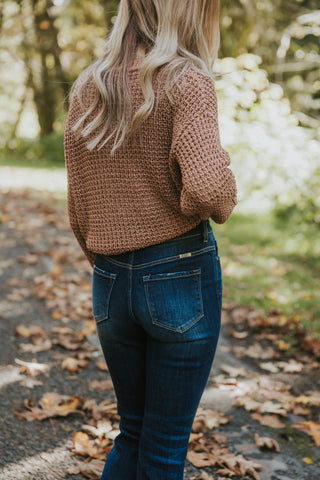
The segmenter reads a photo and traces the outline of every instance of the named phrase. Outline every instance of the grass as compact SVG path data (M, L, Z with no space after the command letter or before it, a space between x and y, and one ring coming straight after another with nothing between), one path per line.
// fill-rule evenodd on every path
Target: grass
M0 166L6 166L36 169L54 169L63 168L66 166L62 160L57 161L53 159L39 158L34 157L28 158L24 157L20 155L10 154L11 155L5 154L0 154Z
M247 216L234 213L224 225L211 224L218 244L223 273L224 295L225 301L245 305L264 310L266 314L275 309L282 312L285 316L292 317L316 337L320 337L320 305L318 300L320 279L320 258L319 229L310 226L294 225L275 218L271 215Z

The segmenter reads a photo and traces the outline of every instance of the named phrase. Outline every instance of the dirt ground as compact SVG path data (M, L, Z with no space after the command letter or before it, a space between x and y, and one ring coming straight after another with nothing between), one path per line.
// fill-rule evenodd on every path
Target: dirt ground
M51 192L44 195L29 188L10 189L2 186L0 216L0 343L1 428L0 433L0 478L4 480L57 480L97 478L79 473L71 474L69 469L95 457L92 453L80 455L74 452L73 434L81 431L83 425L97 420L89 409L77 405L76 412L37 419L40 399L48 392L89 401L114 403L115 399L109 374L103 367L103 360L96 334L92 329L92 318L90 308L91 267L84 258L70 230L65 209ZM300 352L294 359L301 367L287 369L272 367L277 362L288 361L278 349L275 355L267 340L252 334L233 336L235 326L244 326L248 309L225 303L221 336L209 380L200 404L198 425L194 430L186 467L185 479L205 479L320 480L320 449L316 445L316 426L319 421L319 365L315 359ZM231 464L218 467L211 458L203 456L203 452L212 453L208 446L212 440L235 458L239 454L252 463L240 474L236 474ZM254 434L277 441L280 453L273 448L258 447ZM313 427L313 435L294 427L298 422L307 422L306 428ZM62 364L69 357L76 363L64 369ZM38 371L25 362L47 365ZM29 421L22 416L27 412L34 412L34 419ZM111 408L111 419L113 426L117 424L117 416ZM261 369L260 362L271 363L269 369ZM218 412L216 418L210 420L210 412ZM44 330L31 331L30 326L37 326ZM81 333L73 336L72 331Z

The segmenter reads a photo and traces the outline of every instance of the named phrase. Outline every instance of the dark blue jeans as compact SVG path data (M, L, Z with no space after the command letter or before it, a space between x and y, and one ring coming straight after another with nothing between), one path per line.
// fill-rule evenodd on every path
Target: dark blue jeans
M168 241L118 255L106 256L98 254L95 259L92 288L93 313L96 321L99 338L114 386L120 420L120 431L108 456L101 480L182 480L189 439L194 418L212 366L220 331L222 287L220 260L216 243L210 223L207 219L193 229Z

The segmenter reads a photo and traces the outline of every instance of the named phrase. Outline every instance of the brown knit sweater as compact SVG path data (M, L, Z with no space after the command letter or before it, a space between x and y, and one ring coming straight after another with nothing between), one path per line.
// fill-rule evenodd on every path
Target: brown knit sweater
M79 104L74 96L71 102L65 128L64 146L68 183L68 211L71 228L84 253L93 267L96 252L106 255L118 254L159 243L184 233L210 217L217 223L225 223L237 203L237 195L235 177L229 168L230 160L229 154L221 147L218 124L217 99L213 80L189 67L186 71L186 84L179 89L175 86L172 91L174 95L174 105L170 104L164 89L165 76L161 73L163 68L157 69L153 79L157 106L143 125L142 144L122 146L116 152L113 158L109 155L114 138L100 150L88 150L82 137L77 141L71 128L81 112ZM131 66L128 79L132 95L133 108L135 112L143 101L142 91L138 83L139 60L135 60ZM86 101L90 104L94 89L93 84L86 86ZM81 75L75 85L80 85L83 80Z

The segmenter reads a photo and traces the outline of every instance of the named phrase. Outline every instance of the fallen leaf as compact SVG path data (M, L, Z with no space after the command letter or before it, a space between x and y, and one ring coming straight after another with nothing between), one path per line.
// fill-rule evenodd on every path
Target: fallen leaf
M307 457L305 457L302 459L305 463L310 464L314 464L314 462L311 458Z
M296 428L312 436L313 440L318 448L320 445L320 424L312 421L305 421L301 422L298 422L292 425Z
M310 335L307 335L303 340L301 346L303 349L310 352L318 358L320 358L320 338L314 338Z
M277 341L276 344L276 345L279 350L283 350L284 351L289 349L290 348L290 344L281 339L282 340Z
M249 333L248 331L240 331L232 330L230 333L233 338L239 339L243 339L247 337Z
M47 351L51 349L52 347L52 343L50 339L49 338L35 337L32 339L34 343L22 343L19 345L19 349L23 352L33 353L37 353L43 351Z
M192 430L194 432L204 432L208 430L216 427L222 424L228 423L233 417L232 416L226 417L222 412L217 410L215 411L208 409L203 409L199 406L193 423Z
M278 416L276 415L262 415L259 413L255 412L251 414L251 417L255 420L256 420L262 425L266 425L271 427L272 428L284 428L286 425L282 422L280 420Z
M192 450L189 450L187 456L187 460L193 465L197 468L200 468L208 466L213 466L217 465L218 460L218 456L215 455L209 452L196 452Z
M264 468L262 465L246 459L241 455L236 455L229 453L219 457L219 466L227 466L231 470L237 475L244 476L248 474L252 476L256 480L261 480L256 470L263 470Z
M276 353L272 347L271 346L267 347L263 347L260 343L256 342L255 343L251 345L247 348L245 348L245 355L246 355L252 358L263 359L275 358L277 357Z
M312 406L320 406L320 392L311 392L311 394L309 395L301 395L297 397L294 398L295 403L299 403L306 404Z
M67 472L72 475L82 474L83 475L87 478L97 480L95 479L100 479L105 463L105 461L97 459L95 459L88 462L80 462L75 466L69 468Z
M245 377L248 375L248 371L242 366L240 365L232 366L224 364L223 364L219 366L221 370L227 373L232 377L236 377L241 376Z
M87 366L88 365L88 361L83 359L79 359L72 357L66 357L63 361L61 365L62 369L68 370L68 371L73 373L78 372L83 368Z
M266 370L272 373L276 373L279 372L279 368L278 367L275 363L271 362L259 362L259 367L264 370Z
M50 368L51 367L47 364L40 363L34 362L29 362L23 361L17 358L15 358L15 362L19 365L21 365L21 372L28 374L26 375L36 376L41 373L47 373Z
M98 421L96 426L92 425L88 425L86 424L82 426L82 430L86 433L87 433L94 437L108 437L108 435L113 429L112 423L108 420L103 419Z
M36 336L44 337L48 336L47 332L41 327L37 325L31 325L27 327L23 325L20 325L16 326L15 331L16 336L19 336L24 338L28 338Z
M48 392L43 395L39 402L39 407L33 405L31 400L26 399L24 403L27 409L26 411L17 410L16 408L12 408L12 410L19 418L23 418L29 421L38 420L42 420L46 418L60 416L65 416L74 413L84 413L77 408L82 405L83 401L81 397L75 396L63 395L53 392Z
M196 478L198 479L196 480L214 480L213 476L208 474L207 472L202 470L200 476Z
M256 433L255 432L254 437L255 441L257 446L260 448L266 448L271 450L275 449L278 452L280 452L280 448L278 442L275 440L269 437L264 437L266 436L261 437Z
M89 437L87 433L81 432L76 432L73 437L73 444L72 453L84 456L88 456L92 458L96 458L99 459L104 452L99 446L95 445L91 442Z
M88 386L90 391L99 390L104 391L113 389L113 383L111 377L110 379L102 380L100 381L96 379L90 382Z
M280 368L286 373L297 373L301 372L302 368L303 368L303 364L300 362L295 361L294 359L290 359L289 362L282 362L280 361L276 362L276 365Z
M99 369L103 371L107 371L107 372L109 371L106 363L105 360L101 359L97 359L96 361L96 365Z

